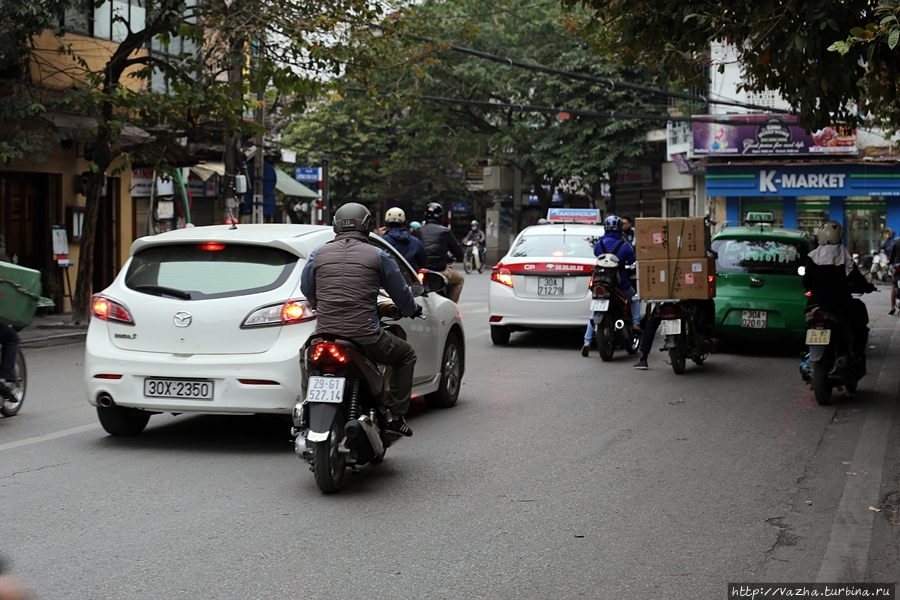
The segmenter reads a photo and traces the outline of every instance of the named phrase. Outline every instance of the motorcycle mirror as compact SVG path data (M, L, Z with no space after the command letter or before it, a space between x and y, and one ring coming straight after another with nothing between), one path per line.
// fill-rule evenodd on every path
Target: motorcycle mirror
M422 276L422 282L424 285L424 289L429 292L439 292L446 287L446 279L443 274L435 271L430 271L426 270Z
M805 266L799 266L797 269L797 274L801 276L805 275Z
M409 286L413 297L419 297L423 295L426 291L426 287L422 284L414 283Z

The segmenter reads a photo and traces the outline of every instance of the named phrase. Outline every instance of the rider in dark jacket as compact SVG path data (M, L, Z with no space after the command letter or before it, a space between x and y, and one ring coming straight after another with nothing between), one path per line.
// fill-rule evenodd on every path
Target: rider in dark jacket
M464 252L450 230L440 224L443 213L443 207L437 203L430 203L426 208L425 223L412 234L423 242L427 255L427 269L440 272L447 278L447 295L453 302L458 302L464 282L464 277L448 265L447 253L450 252L456 260L461 262L464 258Z
M377 302L380 289L385 290L405 317L421 315L422 309L415 300L395 260L386 252L369 243L369 234L374 224L368 209L358 203L347 203L334 212L333 224L336 235L333 241L320 246L311 253L301 275L301 291L317 313L316 330L352 339L363 346L375 361L393 367L390 383L391 393L385 403L393 418L388 428L410 437L412 433L404 418L410 403L416 355L411 345L380 326Z
M417 238L412 236L405 226L405 212L401 209L396 207L388 210L385 217L387 228L383 235L383 239L392 245L407 261L415 271L425 267L427 260L427 256L423 243Z
M842 225L835 221L828 221L819 227L817 235L819 246L808 254L803 277L803 285L810 295L806 306L819 306L832 313L846 318L853 333L852 351L860 359L864 358L868 337L868 313L865 305L859 298L853 298L852 293L868 293L875 290L875 286L866 280L859 271L851 255L841 242L843 234Z

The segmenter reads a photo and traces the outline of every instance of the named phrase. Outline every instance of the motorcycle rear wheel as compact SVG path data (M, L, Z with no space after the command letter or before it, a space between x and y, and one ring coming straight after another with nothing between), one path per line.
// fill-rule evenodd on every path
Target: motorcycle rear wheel
M631 338L627 347L626 346L626 351L628 355L635 355L640 347L641 342L642 338L642 333L640 333L633 331Z
M612 328L611 320L608 316L604 316L600 323L596 328L596 339L599 352L601 359L605 362L611 361L613 357L616 343L615 338L615 333Z
M335 414L328 439L316 443L313 450L313 461L312 466L317 486L325 494L335 493L341 488L346 470L346 462L343 454L337 451L343 438L343 427L345 420L342 407Z
M674 373L679 375L685 373L686 359L686 352L683 340L679 338L676 343L675 347L669 348L669 356Z
M824 406L830 404L832 399L833 386L828 378L828 372L830 367L821 362L815 362L813 366L813 389L815 398L818 404Z

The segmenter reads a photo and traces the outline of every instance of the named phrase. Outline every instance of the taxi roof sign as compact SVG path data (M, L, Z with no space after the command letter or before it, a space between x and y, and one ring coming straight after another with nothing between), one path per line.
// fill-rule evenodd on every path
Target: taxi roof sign
M759 223L767 224L775 223L774 214L770 212L748 212L745 219L745 223L750 224L757 224Z
M550 208L548 211L547 220L551 223L568 223L595 224L601 222L601 211L597 209L565 208Z

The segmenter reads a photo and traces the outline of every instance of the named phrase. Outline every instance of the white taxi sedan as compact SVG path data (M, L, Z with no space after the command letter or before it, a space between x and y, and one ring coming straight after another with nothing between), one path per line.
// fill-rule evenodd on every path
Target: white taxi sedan
M596 261L593 251L594 246L604 231L603 226L578 224L544 224L527 227L517 236L510 250L492 270L489 294L489 308L491 337L494 344L503 345L508 343L511 332L537 328L585 328L590 316L590 277Z
M111 435L136 435L144 429L153 413L290 414L302 393L300 351L316 324L314 314L300 291L300 274L311 251L335 237L330 226L264 224L189 228L138 239L131 246L131 256L112 284L92 299L92 316L86 339L84 380L89 404L96 406L100 424ZM435 292L418 297L425 319L397 321L417 354L413 395L423 395L430 406L449 407L457 401L464 369L464 333L457 305ZM409 284L418 283L417 274L391 246L374 234L370 242L391 254Z

